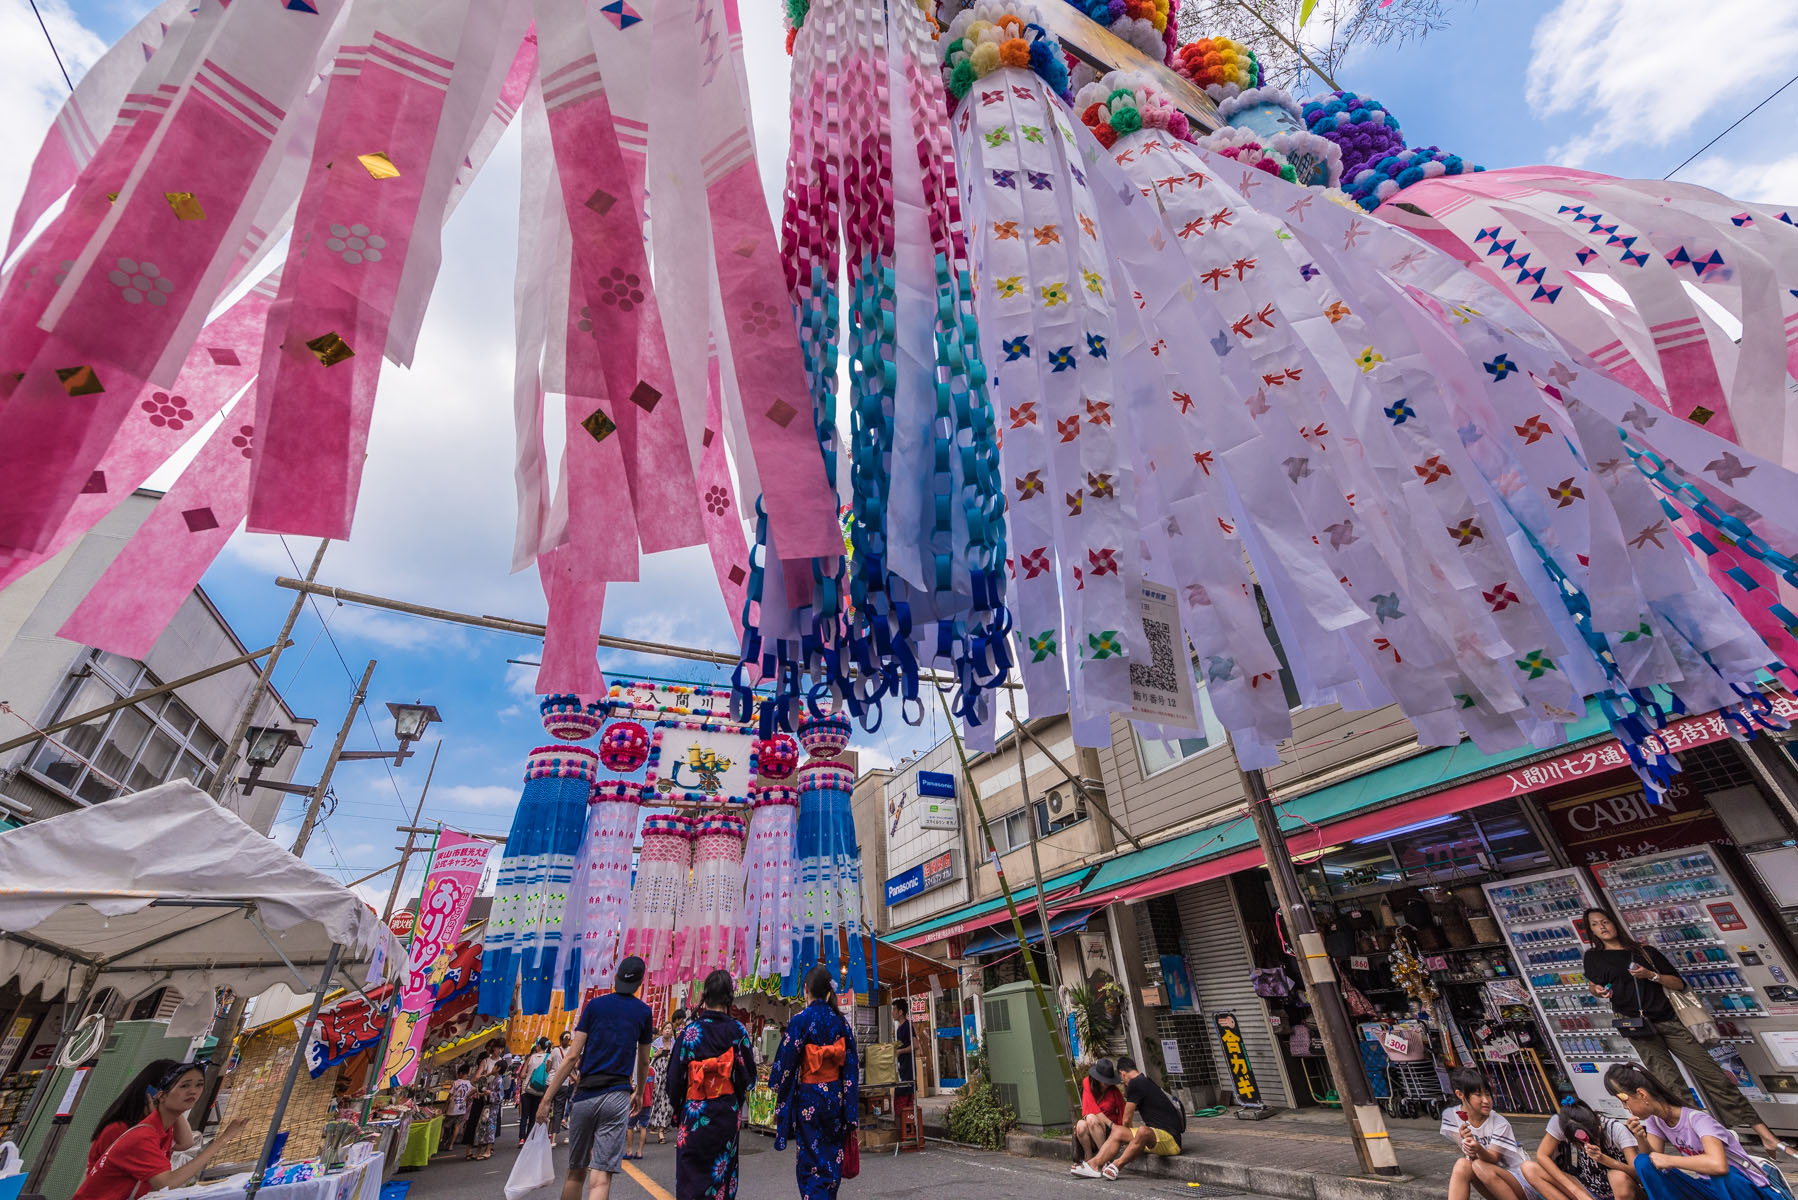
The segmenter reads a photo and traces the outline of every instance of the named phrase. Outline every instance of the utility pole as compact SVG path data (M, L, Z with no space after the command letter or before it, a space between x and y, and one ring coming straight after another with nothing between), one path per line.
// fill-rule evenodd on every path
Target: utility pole
M1344 1100L1342 1108L1364 1170L1377 1175L1395 1176L1401 1173L1382 1115L1372 1095L1355 1046L1341 988L1299 882L1284 835L1274 814L1262 770L1238 771L1250 804L1250 811L1280 907L1297 942L1296 948L1312 1006L1319 1020L1329 1069Z
M335 768L356 716L365 700L369 682L376 665L376 660L369 660L347 711L319 780L313 790L303 823L291 851L294 856L301 857L308 843Z
M944 693L939 689L938 694L944 710L989 856L1009 914L1013 932L1021 949L1029 944L1014 896L1006 879L979 793L971 773L968 756ZM1024 952L1022 958L1036 998L1040 1018L1054 1045L1070 1108L1070 1116L1080 1111L1080 1098L1070 1058L1032 956Z
M431 782L442 743L441 738L433 752L433 757L410 825L407 829L406 843L402 850L402 857L396 869L394 879L382 916L383 923L387 923L392 917L409 859L415 848L418 824Z
M1022 725L1016 713L1015 696L1008 696L1011 718L1014 728L1014 741L1020 777L1020 789L1024 806L1035 889L1036 906L1049 968L1051 984L1059 1001L1062 984L1058 955L1055 945L1044 890L1044 882L1041 869L1034 803L1031 798L1025 761Z
M278 637L241 713L236 727L227 743L223 758L210 790L212 797L217 801L222 796L234 773L236 762L257 708L268 688L274 670L284 648L291 644L290 636L297 622L308 593L302 591L297 593ZM311 583L316 577L329 544L329 539L321 539L306 575L306 582Z

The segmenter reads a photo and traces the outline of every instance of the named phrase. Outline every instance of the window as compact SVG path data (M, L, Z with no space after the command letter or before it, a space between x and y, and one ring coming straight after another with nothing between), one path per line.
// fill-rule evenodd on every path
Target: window
M90 804L182 777L204 788L211 783L225 744L177 698L165 694L61 732L56 739L61 745L42 741L30 763L30 771L66 793ZM107 652L95 651L81 661L63 699L46 718L46 723L109 704L157 682L140 663Z
M1004 815L1001 819L998 839L1001 844L999 848L1001 854L1029 846L1029 834L1025 809L1019 809Z

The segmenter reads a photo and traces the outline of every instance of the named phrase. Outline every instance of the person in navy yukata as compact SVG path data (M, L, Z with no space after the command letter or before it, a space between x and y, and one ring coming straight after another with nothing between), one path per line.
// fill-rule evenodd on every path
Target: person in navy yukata
M854 1135L858 1122L859 1063L853 1033L834 1002L832 976L822 965L809 972L805 986L811 1002L791 1019L771 1071L769 1086L776 1095L776 1149L783 1149L789 1140L797 1143L796 1173L802 1200L835 1200L841 1182L845 1143Z
M678 1034L668 1061L667 1094L680 1123L676 1141L676 1200L734 1200L738 1186L739 1142L742 1109L757 1076L750 1036L740 1022L729 1015L735 988L728 970L712 971L703 983L702 1007Z

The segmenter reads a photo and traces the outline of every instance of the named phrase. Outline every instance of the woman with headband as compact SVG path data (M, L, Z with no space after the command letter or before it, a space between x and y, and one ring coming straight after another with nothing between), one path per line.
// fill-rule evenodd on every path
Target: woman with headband
M148 1191L182 1187L196 1179L243 1122L240 1118L226 1121L211 1142L178 1169L172 1166L171 1155L176 1146L178 1131L184 1131L189 1147L194 1136L185 1116L201 1098L205 1066L191 1062L172 1065L149 1087L150 1108L140 1121L117 1136L93 1163L71 1200L132 1200Z

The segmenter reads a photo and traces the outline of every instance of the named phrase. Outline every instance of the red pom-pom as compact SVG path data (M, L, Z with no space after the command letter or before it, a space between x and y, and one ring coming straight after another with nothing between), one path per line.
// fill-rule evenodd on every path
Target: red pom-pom
M1110 149L1115 143L1118 137L1117 133L1108 125L1094 127L1093 132L1095 136L1105 148Z

